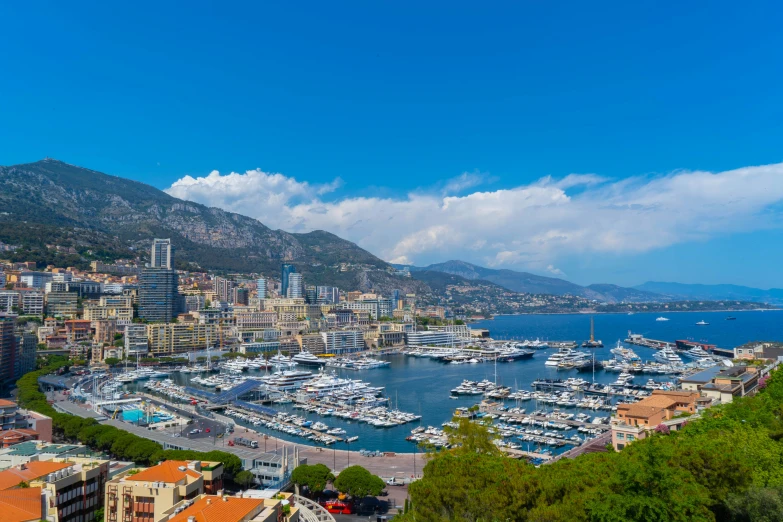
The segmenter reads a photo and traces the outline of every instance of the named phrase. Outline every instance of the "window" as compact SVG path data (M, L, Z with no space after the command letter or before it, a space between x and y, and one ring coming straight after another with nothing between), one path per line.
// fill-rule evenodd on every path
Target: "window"
M628 434L627 437L627 441L634 441L635 439L634 435L630 434Z
M619 431L616 435L616 438L619 440L623 440L624 438L624 433L620 432Z

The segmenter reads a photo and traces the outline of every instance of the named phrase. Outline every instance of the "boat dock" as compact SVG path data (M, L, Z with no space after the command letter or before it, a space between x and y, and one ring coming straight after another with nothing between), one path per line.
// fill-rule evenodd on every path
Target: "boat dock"
M268 422L272 422L291 429L304 431L310 435L334 439L333 442L343 442L344 438L340 436L327 434L325 430L321 431L316 430L303 426L287 422L276 416L258 411L251 410L236 404L230 405L230 409L240 411L245 415L257 417L263 419Z
M520 458L535 459L540 459L544 461L548 461L553 460L554 456L550 454L546 454L504 447L500 450L512 457Z
M679 349L684 349L695 346L699 346L716 355L732 358L734 357L734 352L732 349L718 348L717 346L700 342L677 340L672 342L646 338L639 334L632 334L629 330L628 337L623 341L627 344L635 345L655 349L661 349L667 346Z
M575 428L582 427L592 429L596 429L604 431L612 429L609 425L578 421L574 420L556 419L530 414L514 414L507 411L502 411L493 407L485 409L486 412L513 418L517 420L530 419L540 422L553 422L566 425ZM579 445L566 439L559 439L564 442L577 445Z

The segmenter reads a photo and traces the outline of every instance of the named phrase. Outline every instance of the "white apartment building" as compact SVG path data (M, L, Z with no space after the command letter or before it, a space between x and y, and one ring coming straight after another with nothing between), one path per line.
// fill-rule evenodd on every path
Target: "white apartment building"
M21 295L21 307L24 314L31 315L43 315L44 311L44 295L42 292L34 291L25 291L20 293Z
M19 292L15 291L5 290L0 290L0 312L11 313L15 313L14 308L19 308L20 303L20 299Z
M337 355L351 353L364 350L365 348L364 336L362 330L335 330L333 331L321 332L325 347L325 353Z
M449 332L423 331L421 332L410 332L406 333L406 343L411 346L461 346L463 342L455 333Z
M125 326L124 337L124 342L125 352L129 355L142 354L147 353L149 349L146 326L142 324L130 324Z

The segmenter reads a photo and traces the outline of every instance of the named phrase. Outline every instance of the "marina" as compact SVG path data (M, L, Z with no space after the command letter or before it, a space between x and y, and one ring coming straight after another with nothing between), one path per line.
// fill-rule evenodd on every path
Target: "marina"
M605 421L596 418L609 418L618 402L634 402L649 395L655 389L677 389L677 377L720 362L709 353L677 348L673 341L667 344L680 361L660 359L669 357L663 346L654 348L617 340L605 347L584 349L574 342L549 340L558 332L542 331L539 325L531 335L505 335L505 341L476 343L471 348L415 347L362 357L317 357L325 364L309 365L282 354L270 354L268 361L238 358L209 368L196 365L175 368L170 373L126 382L111 381L105 393L118 398L137 389L177 402L203 405L223 412L240 426L299 444L392 452L412 452L410 437L433 427L429 439L445 441L433 431L443 429L459 409L484 404L495 404L482 410L482 415L501 436L498 442L504 450L556 455L580 441L589 440L606 431ZM629 320L668 328L675 320L660 322L651 314L619 315L595 317L594 329L606 339L607 331L602 322L612 318L627 335ZM519 322L561 321L589 332L589 319L584 316L523 316L495 319ZM563 339L583 337L564 329L556 338ZM669 336L646 333L645 339L682 337L676 332ZM711 325L732 326L739 322L711 320ZM707 339L698 339L694 345L707 344ZM696 328L694 320L682 321ZM713 344L724 344L718 339L710 339ZM546 364L554 357L558 364Z

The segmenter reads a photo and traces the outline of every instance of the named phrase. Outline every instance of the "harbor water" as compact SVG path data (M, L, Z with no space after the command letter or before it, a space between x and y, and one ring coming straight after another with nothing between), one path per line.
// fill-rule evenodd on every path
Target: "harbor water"
M331 428L343 428L347 437L358 436L358 440L350 444L338 442L328 448L396 452L413 452L416 445L405 440L413 428L432 426L440 428L443 423L451 419L456 407L477 405L481 396L462 396L452 399L450 391L464 380L479 381L484 379L516 389L531 391L531 383L537 379L562 379L577 377L603 384L613 383L618 373L598 370L594 373L563 370L543 365L555 349L537 350L533 358L504 363L452 364L426 358L396 354L385 357L392 363L388 367L358 371L326 368L344 378L363 380L373 386L384 387L391 407L422 416L420 421L387 428L380 428L334 416L323 416L296 408L291 404L271 404L272 409L287 412L327 424ZM783 340L783 311L760 312L639 314L605 314L595 316L595 335L605 343L603 348L578 350L593 352L598 361L612 358L610 351L618 340L626 339L629 331L650 338L673 342L678 338L714 344L722 348L730 348L754 340ZM473 324L473 328L488 328L495 339L581 341L589 338L590 315L523 315L501 317ZM557 407L534 401L518 402L507 400L505 405L525 408L528 414L536 410L551 410ZM256 431L304 445L311 443L305 439L262 427L253 427ZM651 377L660 382L676 381L676 377L667 375L636 375L633 384L642 385ZM654 349L633 345L633 349L643 361L653 360ZM612 415L608 410L560 409L569 413L585 412L592 417ZM193 374L173 374L172 379L179 384L187 384ZM245 374L250 377L265 373L251 370ZM695 326L700 319L709 322L706 326ZM670 321L655 321L662 314ZM235 434L241 435L243 428L238 426ZM575 434L574 430L566 433L567 438ZM299 366L303 370L318 370ZM529 446L522 442L522 450ZM737 320L725 320L730 316Z

